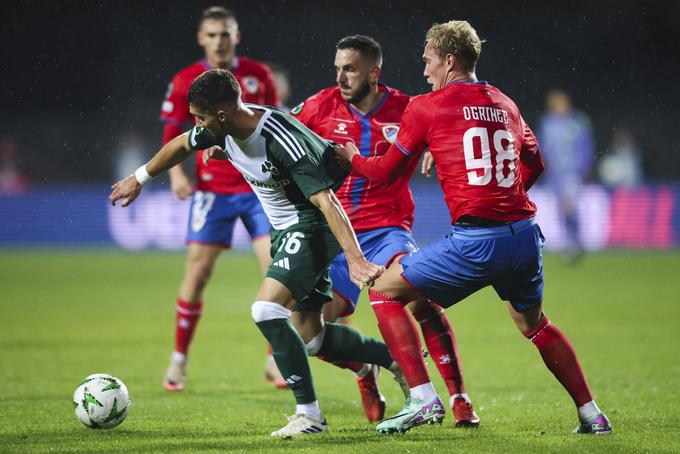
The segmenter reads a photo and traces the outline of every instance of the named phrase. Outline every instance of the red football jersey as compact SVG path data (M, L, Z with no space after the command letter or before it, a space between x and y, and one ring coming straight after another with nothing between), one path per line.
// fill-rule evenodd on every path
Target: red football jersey
M379 89L383 96L370 112L364 115L343 99L339 87L333 87L322 90L292 110L292 114L316 133L327 139L343 145L350 141L356 145L362 156L372 157L384 155L396 138L402 115L410 100L410 96L380 84ZM415 159L403 176L389 183L368 180L355 172L351 172L343 184L336 193L349 217L354 229L358 232L391 226L398 226L410 231L413 225L414 207L412 195L407 184L417 163Z
M180 134L193 125L187 97L190 86L194 79L207 70L212 69L206 60L201 60L177 72L168 88L161 110L161 120L166 124L163 141L165 143ZM263 63L245 57L237 56L234 60L231 70L240 84L242 91L242 100L247 103L276 106L279 102L277 93L269 67ZM196 153L196 189L221 194L230 194L252 192L251 188L238 171L227 161L210 160L207 166L202 164L200 153Z
M395 170L381 165L390 161L402 169L412 161L417 161L420 154L428 147L437 165L437 173L453 223L463 215L503 221L514 221L534 216L537 208L529 199L526 188L531 185L542 169L539 149L534 134L526 124L514 102L496 88L484 82L467 83L457 82L435 92L415 97L404 112L397 139L382 163L354 157L352 163L355 170L370 176L382 167L382 177Z

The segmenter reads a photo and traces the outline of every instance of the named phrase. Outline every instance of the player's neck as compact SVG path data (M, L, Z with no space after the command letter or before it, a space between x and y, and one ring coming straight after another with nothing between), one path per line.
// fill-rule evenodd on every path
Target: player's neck
M380 91L377 85L371 88L371 90L362 100L355 103L350 103L353 107L364 115L373 109L373 108L380 100L385 93Z
M257 128L257 126L263 114L263 111L251 109L244 105L240 105L235 113L230 120L227 126L228 134L237 139L242 141L248 139Z
M226 61L211 60L207 55L205 59L210 67L216 69L224 69L231 70L233 62L233 59Z
M455 71L450 73L446 80L445 86L451 83L458 82L477 82L478 80L476 76L475 72L457 72Z

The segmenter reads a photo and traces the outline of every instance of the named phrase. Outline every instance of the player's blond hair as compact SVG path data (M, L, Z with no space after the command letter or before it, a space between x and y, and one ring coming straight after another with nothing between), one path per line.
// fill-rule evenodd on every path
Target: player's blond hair
M462 64L463 69L469 71L474 71L477 62L481 53L482 40L479 37L476 31L467 21L457 20L453 20L448 22L439 24L435 23L428 31L426 35L426 46L428 42L442 59L448 54L454 55Z

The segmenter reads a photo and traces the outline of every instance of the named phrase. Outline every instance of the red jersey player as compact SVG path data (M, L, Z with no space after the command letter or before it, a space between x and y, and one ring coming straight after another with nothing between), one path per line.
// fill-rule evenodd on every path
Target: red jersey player
M221 250L230 247L235 223L239 217L248 231L261 269L266 270L271 260L270 255L269 222L256 196L242 176L229 162L211 161L205 166L201 161L198 153L196 167L196 191L180 165L170 170L172 189L178 198L184 199L193 193L187 236L188 247L185 273L181 284L177 301L176 336L175 348L163 384L167 391L180 391L184 389L189 346L202 311L202 295ZM269 68L265 64L234 54L240 38L238 24L232 12L222 7L212 7L203 11L199 24L197 40L205 52L205 58L179 71L173 78L162 106L161 119L164 123L163 145L184 132L192 123L187 96L189 88L194 79L210 68L230 68L241 85L243 101L277 106L278 99Z
M290 112L316 133L338 143L352 142L358 147L362 156L380 156L386 153L396 137L402 114L410 101L410 96L379 83L382 61L381 47L374 39L360 34L343 38L338 42L335 60L337 86L320 91L295 108ZM418 160L412 160L402 176L389 183L368 180L359 174L351 173L336 193L351 221L362 249L370 261L386 266L403 255L416 249L415 242L411 234L414 214L414 202L408 183ZM479 422L466 395L456 350L454 333L446 316L441 308L428 302L420 302L411 308L421 327L429 351L448 387L457 426L477 426ZM351 281L345 256L341 252L332 263L330 273L334 294L334 300L324 306L324 320L332 322L354 312L361 290ZM376 421L383 418L385 405L376 385L377 366L345 362L335 364L354 370L360 388L364 409L369 420Z
M382 335L391 352L403 370L411 390L411 403L399 414L382 422L376 429L383 433L402 432L424 423L437 421L444 416L443 406L430 381L420 352L419 340L404 308L405 303L428 298L447 308L487 285L492 285L501 299L506 301L512 318L522 333L536 345L546 365L575 401L580 422L576 432L601 434L611 432L611 424L594 402L574 351L564 334L551 323L542 310L543 273L541 252L544 239L534 217L536 209L526 192L542 172L543 164L535 137L524 121L515 103L496 88L476 79L475 68L481 49L481 42L475 30L465 20L433 25L426 35L424 74L432 86L432 93L415 97L404 113L396 141L383 157L363 157L350 142L337 153L351 163L352 170L372 179L388 181L406 174L427 146L437 164L438 176L451 215L452 233L441 240L410 254L399 263L394 262L369 293Z

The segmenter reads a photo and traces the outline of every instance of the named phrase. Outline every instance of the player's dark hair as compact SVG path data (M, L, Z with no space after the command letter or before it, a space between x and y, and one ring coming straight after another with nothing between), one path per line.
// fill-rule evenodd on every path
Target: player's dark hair
M339 50L348 49L356 50L365 59L375 63L378 67L382 67L382 52L380 44L374 39L368 36L362 35L352 35L342 38L337 44L335 48Z
M204 111L215 111L218 107L237 102L241 94L239 83L230 71L222 69L212 69L203 73L192 82L188 92L188 100L190 104Z
M209 20L225 20L232 19L236 22L236 17L234 13L230 10L224 7L220 6L212 6L202 11L198 24L199 31L204 21Z

